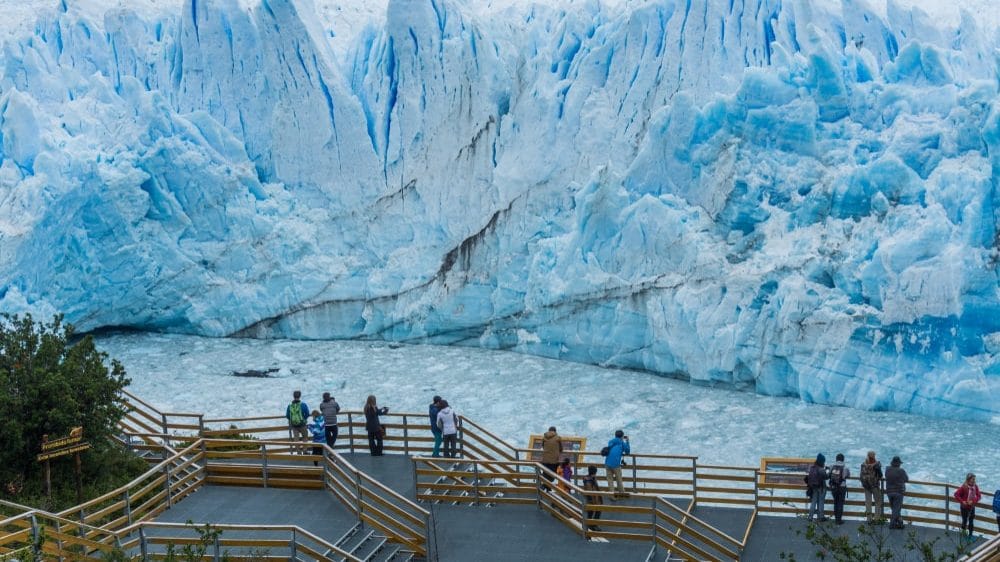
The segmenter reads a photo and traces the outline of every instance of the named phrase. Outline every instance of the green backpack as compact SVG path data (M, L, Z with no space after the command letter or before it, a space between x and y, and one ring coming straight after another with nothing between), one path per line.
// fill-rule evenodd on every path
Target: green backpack
M292 402L288 407L289 413L289 424L295 427L300 427L306 424L303 416L301 403Z

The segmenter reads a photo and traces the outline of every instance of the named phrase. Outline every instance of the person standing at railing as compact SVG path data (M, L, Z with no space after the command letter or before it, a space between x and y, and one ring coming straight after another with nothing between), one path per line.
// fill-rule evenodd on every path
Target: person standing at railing
M835 458L835 462L830 468L830 477L829 481L830 487L834 501L834 508L835 522L839 525L843 524L843 516L844 506L848 490L848 480L850 477L850 470L845 466L843 453L838 453Z
M612 501L622 498L629 497L624 488L621 469L623 462L624 455L630 454L630 448L627 435L625 436L623 430L617 430L614 437L608 442L605 460L606 475L610 489L614 492Z
M963 484L954 492L954 497L960 504L960 511L962 520L961 525L962 534L966 534L971 541L974 532L975 506L982 499L982 495L976 481L976 476L972 473L968 473Z
M596 476L598 471L597 467L593 465L588 465L587 474L583 479L582 486L585 491L601 492ZM603 505L603 497L599 494L587 494L585 503L593 505ZM587 516L589 520L598 521L601 516L601 510L595 511L587 511ZM589 529L595 531L600 531L600 528L596 525L589 525Z
M882 490L883 472L881 463L877 460L875 451L868 451L865 461L861 464L859 477L864 490L865 500L865 513L866 519L870 522L883 519L884 514ZM874 502L874 512L871 510Z
M365 428L367 433L370 452L371 456L379 456L383 455L383 446L385 431L384 426L380 423L379 415L385 415L388 411L387 407L378 408L375 395L368 395L364 409L365 421Z
M323 445L326 439L325 418L321 411L317 410L312 410L312 421L309 425L313 443L312 452L313 455L323 455ZM318 461L314 460L314 466L318 466Z
M435 394L429 407L429 418L431 430L434 438L432 457L440 457L440 451L442 443L442 434L437 425L437 417L440 410L439 402L443 399Z
M550 426L547 431L542 435L542 447L541 464L547 468L552 473L558 473L559 465L563 450L563 443L561 438L558 434L555 426ZM545 478L551 482L554 476L548 472L543 472Z
M309 431L307 425L307 420L310 414L310 411L307 405L301 401L301 391L295 390L293 393L293 400L286 408L286 412L285 416L288 421L291 440L297 442L303 443L303 445L296 445L293 447L294 451L300 454L306 454L306 448L304 443L309 440Z
M445 458L455 458L457 455L457 444L458 422L457 416L446 400L442 399L439 403L440 409L437 416L437 427L441 431Z
M320 405L320 410L324 419L324 438L327 445L333 450L338 436L338 416L340 409L339 405L329 392L324 392L322 401Z
M904 524L901 515L901 511L906 487L905 485L908 481L908 476L905 470L901 468L902 461L899 456L894 456L889 466L885 472L885 490L889 500L891 512L889 526L890 529L904 529Z
M993 495L993 500L992 505L993 511L996 516L997 523L998 527L998 531L1000 531L1000 489L996 489Z
M811 465L805 478L807 488L807 492L810 502L807 518L819 522L826 521L824 509L826 490L827 492L826 482L829 476L825 466L825 455L819 453L816 458L815 462Z

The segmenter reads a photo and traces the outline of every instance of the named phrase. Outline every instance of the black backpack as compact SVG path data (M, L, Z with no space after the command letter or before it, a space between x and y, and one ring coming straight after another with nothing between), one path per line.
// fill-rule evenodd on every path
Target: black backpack
M600 455L603 457L607 457L610 453L610 449L607 445L600 450Z
M831 468L830 473L830 486L834 488L845 487L846 483L844 477L844 467L841 465L836 465Z
M824 468L814 464L815 465L810 466L807 476L805 478L806 484L811 488L822 488L824 481Z

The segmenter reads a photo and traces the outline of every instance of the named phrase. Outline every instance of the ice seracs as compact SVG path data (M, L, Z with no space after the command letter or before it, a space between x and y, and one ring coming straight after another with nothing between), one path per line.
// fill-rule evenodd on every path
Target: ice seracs
M689 2L465 2L449 0L389 0L382 5L290 0L202 0L159 4L151 0L135 4L55 3L30 26L7 30L0 73L0 310L62 311L82 329L124 326L206 334L304 338L365 338L495 347L589 363L634 368L825 403L982 420L998 416L997 173L1000 136L995 25L968 16L942 21L898 2L873 7L860 0L805 2L693 0Z

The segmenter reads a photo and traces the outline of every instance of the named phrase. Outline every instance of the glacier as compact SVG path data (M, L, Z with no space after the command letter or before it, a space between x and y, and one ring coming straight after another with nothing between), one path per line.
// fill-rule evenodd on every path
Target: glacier
M997 173L1000 169L1000 26L964 9L952 23L895 0L880 8L862 0L513 1L403 0L359 3L298 0L203 0L88 3L47 2L5 33L0 59L0 311L62 314L82 330L119 327L214 336L311 339L362 339L486 347L659 374L819 403L979 421L1000 421L1000 324Z

